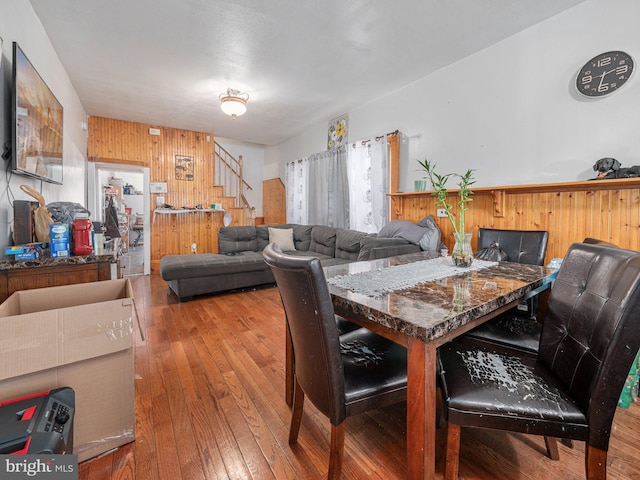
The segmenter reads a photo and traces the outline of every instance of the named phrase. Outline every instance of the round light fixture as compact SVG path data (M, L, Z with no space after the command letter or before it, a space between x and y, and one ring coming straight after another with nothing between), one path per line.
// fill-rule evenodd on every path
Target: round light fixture
M249 98L249 95L234 89L228 88L226 93L220 94L219 98L221 102L221 108L224 113L230 116L234 119L238 116L242 115L247 111L246 104Z

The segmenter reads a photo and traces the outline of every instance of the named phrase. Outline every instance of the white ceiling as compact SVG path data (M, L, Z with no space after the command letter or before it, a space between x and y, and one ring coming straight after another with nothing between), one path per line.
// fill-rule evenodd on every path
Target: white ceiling
M221 137L273 146L295 136L312 125L336 117L432 73L585 0L341 0L30 0L46 31L88 114L156 125L211 133ZM249 93L248 112L234 121L220 111L218 96L229 87Z

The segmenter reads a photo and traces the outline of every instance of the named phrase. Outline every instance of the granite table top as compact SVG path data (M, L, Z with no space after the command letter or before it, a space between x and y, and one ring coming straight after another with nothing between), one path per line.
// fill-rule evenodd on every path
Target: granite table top
M457 329L502 307L526 297L528 293L551 285L558 271L546 267L509 262L492 262L482 268L462 273L451 262L451 257L439 257L433 253L422 252L366 262L358 262L324 268L336 313L350 316L363 317L390 329L426 342L446 336ZM432 269L444 269L445 275L437 279L420 282L411 287L371 296L332 284L334 278L346 275L355 276L378 270L382 275L388 269L414 262L423 262L425 271ZM452 270L450 276L445 272L448 267Z
M113 253L101 255L90 255L63 257L56 257L52 258L48 256L48 250L46 250L41 258L32 260L19 261L8 259L0 260L0 270L28 269L32 268L57 266L78 265L106 262L111 262L115 261Z

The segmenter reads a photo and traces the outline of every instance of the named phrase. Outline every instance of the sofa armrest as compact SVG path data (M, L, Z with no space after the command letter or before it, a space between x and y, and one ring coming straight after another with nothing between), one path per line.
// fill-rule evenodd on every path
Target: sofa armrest
M385 258L393 256L401 255L419 252L422 250L418 245L410 244L404 245L398 245L394 246L378 247L372 248L369 256L369 260L373 260Z
M410 253L419 252L420 247L401 238L365 238L360 241L360 250L357 261L372 260Z

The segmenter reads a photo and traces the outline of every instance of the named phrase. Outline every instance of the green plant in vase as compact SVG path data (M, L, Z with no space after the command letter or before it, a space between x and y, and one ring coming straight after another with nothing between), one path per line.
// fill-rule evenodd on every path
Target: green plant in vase
M436 198L435 206L443 208L453 227L455 244L452 253L452 260L456 266L469 267L473 261L473 255L470 243L471 233L465 233L464 222L466 209L468 211L468 203L472 201L473 192L469 187L475 183L473 176L473 170L469 169L462 175L454 173L442 174L437 173L435 169L436 164L426 160L417 162L426 173L434 191ZM454 205L448 202L447 183L452 176L458 178L458 219L452 211Z

